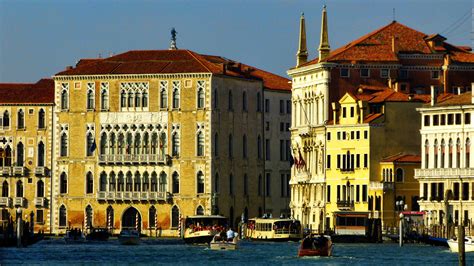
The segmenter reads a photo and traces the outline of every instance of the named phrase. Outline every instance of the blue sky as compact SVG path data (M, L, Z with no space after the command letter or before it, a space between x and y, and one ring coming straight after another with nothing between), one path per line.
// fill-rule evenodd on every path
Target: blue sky
M473 2L469 0L431 0L407 1L370 0L354 1L330 0L324 1L270 0L198 0L150 1L140 0L66 1L0 0L0 82L33 82L43 77L49 77L82 58L105 57L130 50L168 49L170 40L170 28L175 27L178 33L177 47L195 51L199 53L219 55L286 76L286 70L295 64L300 13L305 12L309 53L311 58L315 57L319 43L321 11L323 4L328 4L329 42L333 49L391 22L394 7L397 21L427 34L442 33L451 44L473 46L472 34L474 23L471 17Z

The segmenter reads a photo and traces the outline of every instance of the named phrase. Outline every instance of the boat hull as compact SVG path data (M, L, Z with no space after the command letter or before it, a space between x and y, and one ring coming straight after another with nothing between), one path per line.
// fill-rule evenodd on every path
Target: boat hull
M451 252L459 252L458 240L453 240L452 239L447 241ZM465 241L465 252L474 252L474 243L466 243Z
M234 250L238 249L238 243L230 242L211 242L210 245L210 249L213 250Z
M310 239L304 239L300 245L300 246L298 250L298 257L311 256L332 256L333 243L332 242L330 238L325 238L325 243L319 246L313 246L309 247L305 246L305 240L311 242L314 240Z
M139 237L131 236L120 236L118 237L120 244L125 245L137 245L141 242L140 241Z
M186 237L186 235L183 239L186 244L208 244L212 241L213 237L213 235L203 235L199 236L190 236Z

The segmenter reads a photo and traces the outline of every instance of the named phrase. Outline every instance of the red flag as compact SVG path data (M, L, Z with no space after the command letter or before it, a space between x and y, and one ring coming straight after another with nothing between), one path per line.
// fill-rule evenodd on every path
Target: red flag
M299 157L298 164L299 168L302 168L306 166L306 164L300 150L299 151L298 150L299 154L300 159Z

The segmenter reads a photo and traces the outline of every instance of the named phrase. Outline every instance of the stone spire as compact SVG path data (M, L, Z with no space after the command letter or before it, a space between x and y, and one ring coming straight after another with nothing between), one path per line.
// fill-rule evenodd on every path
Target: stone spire
M318 51L319 49L319 62L320 62L329 56L330 52L330 48L329 43L327 25L327 16L326 5L324 5L323 8L322 15L321 30L320 45Z
M174 27L171 30L171 41L170 45L169 50L176 50L178 49L176 43L176 36L177 32Z
M304 13L302 13L300 19L300 23L299 42L297 55L297 67L307 62L308 55L307 48L306 37L305 22Z

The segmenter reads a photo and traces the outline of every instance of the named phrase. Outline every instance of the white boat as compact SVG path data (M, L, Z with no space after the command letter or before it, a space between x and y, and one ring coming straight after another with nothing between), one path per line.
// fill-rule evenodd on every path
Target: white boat
M81 243L85 242L86 240L85 236L81 230L77 229L72 229L74 230L67 230L65 235L64 238L63 238L66 244Z
M466 236L465 239L464 244L465 248L465 252L474 252L474 238L470 236ZM458 243L458 239L451 239L447 241L451 252L459 252Z
M231 241L223 240L219 235L215 235L211 242L210 243L210 249L213 250L234 250L238 249L238 245L239 241L238 237L234 237Z
M129 230L125 229L121 231L119 236L118 239L121 245L138 245L140 242L140 233L136 230Z
M204 244L208 245L212 240L214 236L225 229L227 224L227 218L223 216L217 215L198 215L186 217L184 224L184 231L183 238L186 244Z

